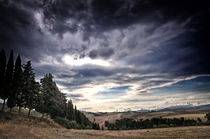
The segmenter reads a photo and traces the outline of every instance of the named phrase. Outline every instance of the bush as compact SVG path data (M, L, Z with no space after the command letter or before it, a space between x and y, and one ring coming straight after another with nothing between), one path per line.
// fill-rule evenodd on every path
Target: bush
M207 122L210 123L210 113L207 113L205 116L206 119L207 117Z
M160 124L159 126L158 124L158 128L165 128L170 127L168 125L164 124Z
M68 129L92 129L92 127L88 125L86 126L82 124L79 124L75 121L71 121L65 118L59 117L55 117L53 120L60 125Z
M56 117L54 120L55 122L64 127L68 129L79 129L82 127L75 122L77 121L69 121L68 119L60 117Z

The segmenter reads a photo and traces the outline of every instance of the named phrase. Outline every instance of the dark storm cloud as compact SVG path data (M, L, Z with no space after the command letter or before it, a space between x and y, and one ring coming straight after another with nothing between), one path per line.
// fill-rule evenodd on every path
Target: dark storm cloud
M16 3L18 2L10 0L8 1L0 2L0 48L5 48L7 52L11 49L14 49L16 53L22 54L21 55L21 56L27 59L31 59L34 61L38 61L42 58L43 54L42 51L46 50L46 45L50 45L49 38L45 36L42 33L35 19L34 14L34 10L38 8L38 7L35 3L35 1L31 2L27 1L23 1Z
M60 73L62 74L58 73L56 76L56 77L64 79L69 78L73 78L77 79L86 78L84 79L89 78L95 78L99 76L99 77L102 76L110 76L116 73L113 73L115 72L109 69L93 68L80 68L78 69L74 69L72 70L73 74L67 73L69 74Z
M111 83L123 86L135 86L135 93L147 94L151 88L160 87L176 82L185 78L206 74L210 74L209 56L210 50L210 25L210 7L207 0L169 0L68 0L23 0L19 1L13 0L0 0L0 48L5 48L8 54L10 49L14 49L16 53L20 53L24 60L31 60L38 78L49 72L53 73L56 82L66 90L70 92L87 86L96 85ZM90 63L85 63L85 59L90 61L99 59L110 63L109 67L95 65ZM85 64L76 66L66 59L62 59L67 55L79 60L83 59ZM76 101L90 101L80 96L72 95Z
M36 23L34 16L34 11L43 11L44 21L51 32L60 34L61 35L66 32L70 32L74 33L80 30L86 31L83 35L84 38L88 37L92 35L96 36L100 36L100 32L117 28L127 27L130 25L138 23L143 24L147 24L153 22L154 26L147 30L148 34L152 34L153 30L164 23L170 20L176 20L181 22L190 17L194 19L189 24L189 29L200 30L207 33L205 29L209 30L209 25L208 27L209 19L203 19L210 15L202 15L210 9L206 1L189 0L181 1L171 0L173 1L161 0L128 0L86 0L88 1L80 0L76 1L72 0L45 0L41 2L36 0L30 1L24 0L18 3L13 0L9 0L8 3L1 1L1 43L2 47L13 48L20 49L19 51L34 59L41 57L41 53L38 53L43 49L43 45L54 45L45 43L50 41L42 39L47 36L42 36L40 28ZM114 54L114 50L110 48L105 49L94 49L89 52L89 56L92 58L100 57L107 58ZM202 36L199 33L199 42L207 38L206 34ZM36 53L37 57L26 54L31 51ZM46 48L44 52L54 53L53 46L50 51ZM202 52L208 53L209 49L204 46Z
M112 70L107 69L95 68L88 68L84 69L79 69L74 71L78 73L75 75L75 77L80 78L87 78L91 77L94 78L98 76L110 76L114 74Z
M179 19L177 20L182 21L196 14L199 14L200 12L209 10L208 1L204 0L203 1L191 0L186 0L182 1L172 0L171 1L165 0L128 0L130 1L124 0L86 0L88 1L80 0L75 1L71 0L61 0L63 1L57 0L54 1L50 0L46 0L44 8L44 13L47 20L53 20L52 24L54 25L53 31L56 32L62 33L68 30L73 31L81 28L75 23L68 24L66 23L68 19L75 19L76 21L80 21L85 25L85 29L89 31L96 31L93 29L97 28L97 30L104 30L122 27L125 27L131 24L139 22L143 23L147 23L153 21L157 22L160 24L167 21L174 19Z
M111 48L101 48L99 49L95 49L90 51L89 56L89 57L93 59L98 58L104 58L104 59L108 58L114 54L114 50Z

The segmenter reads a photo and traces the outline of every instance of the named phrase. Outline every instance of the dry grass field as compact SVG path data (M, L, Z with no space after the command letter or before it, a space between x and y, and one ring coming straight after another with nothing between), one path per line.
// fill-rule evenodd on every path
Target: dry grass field
M120 130L116 131L102 130L72 130L66 129L53 122L51 119L42 119L38 117L32 116L29 119L27 116L7 113L0 113L0 139L126 139L157 138L155 139L162 138L166 138L166 139L170 138L197 139L197 138L202 139L206 139L210 138L210 126L196 126L186 127L164 128L149 129L133 130ZM136 113L110 113L105 115L95 116L100 118L104 117L103 121L104 120L114 120L114 118L133 117L139 118L149 116L152 118L152 116L156 116L161 114L160 112L153 112L151 113L141 113L141 115L137 115ZM207 110L197 110L196 113L192 111L183 112L183 111L175 112L176 114L172 115L172 111L167 114L164 112L161 113L163 117L177 117L182 116L186 117L191 118L199 116L204 116L203 114L207 112Z
M197 139L206 139L210 138L210 126L190 127L185 127L167 128L151 129L135 130L113 131L103 130L105 131L99 130L101 131L93 130L70 130L61 128L57 128L47 127L43 128L30 126L5 124L4 126L0 126L0 139L131 139L152 138L170 138Z
M155 117L170 118L178 118L183 117L186 119L195 119L195 120L199 117L204 123L206 120L206 118L204 118L205 114L210 112L210 109L196 109L192 110L185 110L169 111L165 111L147 112L142 113L140 112L119 112L103 113L99 113L95 115L96 114L90 113L86 113L86 116L92 121L94 121L100 124L101 126L105 124L104 123L105 121L109 121L111 123L115 122L115 120L125 118L131 118L136 120L141 119L150 119Z

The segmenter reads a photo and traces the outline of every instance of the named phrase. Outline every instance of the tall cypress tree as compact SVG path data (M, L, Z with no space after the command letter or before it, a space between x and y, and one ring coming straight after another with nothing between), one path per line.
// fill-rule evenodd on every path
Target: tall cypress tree
M18 55L17 60L16 58L14 73L13 86L14 90L13 91L17 106L19 106L18 114L19 112L20 114L21 104L23 103L22 96L23 80L22 70L21 59L20 55Z
M6 92L4 93L8 93L6 95L9 101L8 101L9 103L7 104L9 104L13 103L14 99L13 98L13 75L14 65L13 50L11 50L9 58L6 69L5 82L6 86L5 84L5 90Z
M3 111L5 103L5 98L6 100L7 96L5 92L5 87L4 89L5 85L5 77L6 63L6 57L4 49L2 49L0 53L0 98L3 99L4 103L3 101L2 111Z

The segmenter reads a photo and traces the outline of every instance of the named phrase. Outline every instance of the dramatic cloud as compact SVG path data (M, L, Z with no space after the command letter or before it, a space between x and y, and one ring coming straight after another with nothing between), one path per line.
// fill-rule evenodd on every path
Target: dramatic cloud
M91 111L104 111L149 109L153 109L167 106L191 104L198 105L209 103L209 82L210 66L209 62L210 44L210 7L207 0L184 0L180 1L174 0L72 0L23 0L19 1L11 0L0 0L0 48L4 48L8 54L11 49L22 56L23 62L31 60L36 73L37 80L41 79L45 73L52 73L59 88L62 92L66 93L68 98L72 99L80 109ZM183 98L186 94L192 96L183 100Z

